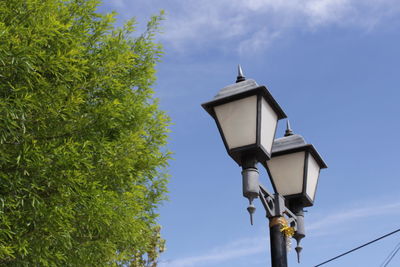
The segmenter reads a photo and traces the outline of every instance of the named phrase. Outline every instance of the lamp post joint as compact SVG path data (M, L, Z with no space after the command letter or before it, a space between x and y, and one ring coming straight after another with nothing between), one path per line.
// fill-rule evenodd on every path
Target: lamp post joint
M272 194L263 186L259 184L259 196L262 203L266 211L266 216L270 221L270 232L273 233L273 228L278 224L273 222L278 222L279 227L281 223L283 218L288 223L286 224L294 229L294 234L293 236L297 244L295 248L297 255L298 262L300 262L300 255L302 248L300 245L300 240L305 237L304 220L304 212L302 207L293 207L291 211L285 204L285 199L279 193ZM287 238L282 235L277 237L271 234L271 238L279 239L276 241L271 241L279 244L283 241L281 240ZM288 264L280 261L277 265L272 266L286 266ZM273 256L274 251L270 252ZM282 254L282 251L278 251L278 252ZM286 254L286 251L283 252Z

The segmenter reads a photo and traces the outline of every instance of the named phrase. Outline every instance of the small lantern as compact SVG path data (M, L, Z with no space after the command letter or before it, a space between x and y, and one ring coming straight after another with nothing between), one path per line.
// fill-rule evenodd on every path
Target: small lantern
M252 79L246 80L239 65L238 70L238 76L235 84L230 85L220 90L212 101L202 104L203 107L215 120L227 151L230 156L241 166L246 158L254 158L259 162L263 163L270 158L271 154L272 145L275 135L277 123L279 119L286 118L285 114L265 86L260 86Z
M266 165L274 190L285 197L289 204L303 207L312 206L314 201L316 189L319 177L320 169L327 168L327 166L312 144L307 144L302 136L293 133L288 122L286 132L284 137L275 140L272 149L272 156L270 160L266 162Z

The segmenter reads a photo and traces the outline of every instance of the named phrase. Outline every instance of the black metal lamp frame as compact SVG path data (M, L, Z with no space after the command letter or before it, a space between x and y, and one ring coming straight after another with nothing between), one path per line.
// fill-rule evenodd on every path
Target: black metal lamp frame
M304 207L308 207L312 206L315 198L316 190L315 190L314 194L311 199L306 192L307 184L307 178L309 157L313 157L319 165L320 169L327 168L327 166L313 145L309 144L306 145L287 150L272 153L272 158L284 155L300 152L305 152L304 164L303 177L302 192L297 194L287 195L284 196L286 200L290 203L295 203L296 205L300 205ZM266 164L266 168L271 181L271 183L275 192L278 192L272 175L267 165ZM318 178L317 183L318 183Z
M279 105L265 86L258 86L251 88L245 88L242 90L232 90L232 92L222 93L221 95L217 95L214 100L202 104L202 107L213 117L215 121L227 152L230 156L239 166L243 165L244 160L250 156L255 156L258 162L264 162L270 159L271 155L261 144L261 119L262 114L261 109L262 97L269 104L277 115L278 120L288 117L286 115ZM255 144L238 147L230 149L225 138L222 128L214 111L214 107L242 99L251 96L257 96L256 127L256 140ZM239 66L239 73L237 81L238 88L240 88L240 83L246 80L245 79ZM276 126L273 133L275 137Z

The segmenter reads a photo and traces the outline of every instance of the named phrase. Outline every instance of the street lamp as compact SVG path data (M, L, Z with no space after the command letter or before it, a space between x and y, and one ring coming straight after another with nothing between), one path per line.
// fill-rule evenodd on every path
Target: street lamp
M238 165L243 166L250 156L259 162L264 162L270 158L272 146L276 130L277 120L287 117L265 86L260 86L252 79L246 80L239 65L236 83L225 87L219 91L217 95L209 102L202 104L203 107L215 120L227 151L230 156L236 161Z
M300 245L300 240L305 237L304 220L304 213L303 208L308 207L313 205L319 177L320 169L328 167L312 144L307 144L302 136L293 133L288 120L287 127L284 137L275 139L272 149L272 156L270 160L266 162L266 167L273 187L275 192L284 197L288 206L290 211L294 213L296 221L296 231L293 235L297 242L296 250L299 262L299 256L302 249Z
M237 164L242 167L243 194L249 201L248 210L250 214L251 225L253 222L252 215L256 209L251 202L259 196L270 222L271 261L273 267L287 267L286 244L287 238L294 237L297 242L296 250L298 258L302 249L299 244L301 239L305 237L303 208L313 205L320 169L328 167L327 166L312 144L307 144L302 136L293 133L288 122L285 137L274 139L278 120L287 117L265 86L260 86L252 79L246 80L239 65L236 83L225 87L210 101L202 104L203 108L214 118L226 149L228 153ZM256 163L261 163L267 170L275 193L271 194L259 182L259 174Z
M267 169L274 191L282 195L290 204L304 207L308 207L313 205L320 169L327 168L327 166L312 144L307 144L301 135L294 134L290 126L289 121L287 121L287 129L284 137L276 139L273 144L272 151L272 158L266 162Z

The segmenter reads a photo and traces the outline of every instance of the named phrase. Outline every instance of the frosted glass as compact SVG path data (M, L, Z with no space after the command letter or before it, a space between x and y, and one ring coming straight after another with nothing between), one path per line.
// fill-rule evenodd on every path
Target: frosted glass
M262 99L261 106L261 145L266 149L269 154L271 154L271 150L275 134L277 123L278 118L277 115L271 107L266 101L263 97Z
M314 200L316 188L320 170L318 163L317 163L312 155L309 155L308 164L307 177L307 181L306 192L309 197L313 200Z
M221 105L214 107L214 110L221 127L227 143L229 148L230 149L256 143L256 131L257 109L257 95L252 96Z
M304 171L304 163L305 151L301 152L293 153L290 154L274 157L271 160L267 161L267 165L277 190L280 194L285 196L288 195L297 194L302 192L303 181Z

